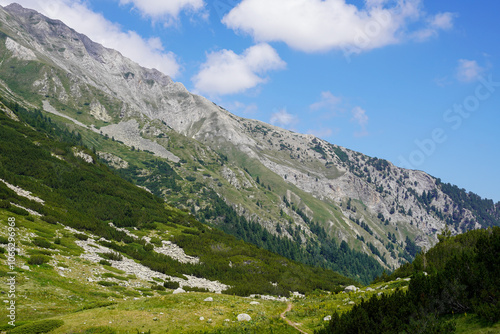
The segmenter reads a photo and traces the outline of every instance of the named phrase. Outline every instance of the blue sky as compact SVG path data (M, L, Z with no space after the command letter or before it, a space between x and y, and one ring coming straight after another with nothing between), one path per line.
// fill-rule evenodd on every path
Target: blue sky
M69 0L18 0L20 4L58 19L107 47L114 48L146 67L154 67L183 83L189 90L204 96L240 116L256 119L302 133L312 133L330 142L373 156L386 159L399 166L421 170L485 197L500 201L499 153L500 135L500 40L500 2L492 0L465 1L390 0ZM1 6L12 2L0 0Z

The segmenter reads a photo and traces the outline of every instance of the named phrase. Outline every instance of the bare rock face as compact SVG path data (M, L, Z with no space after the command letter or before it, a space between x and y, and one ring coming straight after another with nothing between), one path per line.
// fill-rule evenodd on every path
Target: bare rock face
M128 162L113 154L105 152L96 152L99 157L99 158L104 160L111 166L116 169L124 169L128 168L129 164Z

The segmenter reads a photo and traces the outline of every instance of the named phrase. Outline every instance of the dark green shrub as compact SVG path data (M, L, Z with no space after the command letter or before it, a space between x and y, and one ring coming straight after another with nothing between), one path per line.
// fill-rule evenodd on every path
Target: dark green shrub
M162 245L162 243L161 239L160 239L156 237L155 237L151 239L151 243L159 247L163 246Z
M41 219L48 223L56 225L58 223L58 219L52 216L45 216L41 217Z
M8 332L8 333L17 334L17 333L22 334L37 334L46 333L51 331L63 325L65 321L59 320L43 320L21 325L23 326L18 326Z
M82 233L78 233L74 234L75 237L80 240L84 241L88 240L88 236Z
M4 247L0 247L0 254L6 253L6 249Z
M155 284L151 286L152 291L153 290L164 291L165 289L165 287L161 285L159 285Z
M31 242L35 245L39 247L46 248L50 248L52 247L51 243L47 240L43 238L39 237L37 237Z
M111 263L109 261L105 260L101 260L98 262L102 265L112 266L111 265Z
M479 317L480 318L486 320L487 322L494 323L498 322L500 319L500 302L496 302L498 303L495 305L485 303L483 304L479 304L474 307L474 310Z
M27 254L32 255L44 255L51 256L53 253L51 251L44 249L28 249Z
M8 244L9 242L7 237L1 236L0 237L0 244Z
M109 260L116 261L120 261L124 258L123 257L120 253L116 252L109 252L105 253L100 253L101 256Z
M196 287L188 287L186 286L182 288L186 291L197 292L211 292L208 289Z
M40 265L46 263L47 263L50 261L50 257L43 255L33 255L28 259L27 263L31 265Z
M15 206L11 206L7 209L11 212L18 215L25 216L29 216L29 212L24 209Z
M56 244L60 245L61 243L61 238L57 238L54 240L54 244Z
M0 200L0 208L7 209L9 209L11 206L10 202L6 200Z
M164 287L170 289L176 289L180 287L180 284L178 282L170 281L165 281L163 284Z

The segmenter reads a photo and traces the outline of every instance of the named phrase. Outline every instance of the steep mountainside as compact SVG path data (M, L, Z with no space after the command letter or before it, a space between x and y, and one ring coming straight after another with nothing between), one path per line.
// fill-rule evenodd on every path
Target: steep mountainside
M500 205L447 184L423 172L398 168L386 160L374 158L329 143L313 136L298 134L257 121L238 117L202 97L190 93L183 86L157 71L143 68L118 53L93 42L63 24L17 5L10 5L0 10L0 52L2 59L0 66L1 90L5 98L22 100L50 114L54 120L79 133L85 144L97 151L100 157L127 177L171 202L189 209L201 220L210 222L239 237L272 249L266 236L256 240L247 232L238 232L230 218L257 223L273 236L288 240L307 254L303 255L286 254L309 263L330 267L336 262L335 252L328 252L329 244L345 241L350 248L373 256L382 267L393 268L413 258L419 247L428 248L437 242L436 234L448 223L453 233L500 224Z
M353 284L352 280L326 269L310 267L284 258L246 243L197 221L189 213L167 206L161 199L126 181L115 174L90 151L80 146L82 138L59 128L39 112L30 112L16 106L6 116L7 106L0 104L0 210L2 228L0 244L13 244L17 256L13 267L19 268L34 261L29 255L45 255L46 262L64 258L73 261L85 261L92 265L109 259L108 265L137 277L144 284L149 281L168 282L178 286L246 296L252 293L272 294L286 296L291 291L305 292L318 289L334 291L341 284ZM13 240L8 241L8 216L18 220ZM35 246L46 248L46 252L29 253L28 249Z

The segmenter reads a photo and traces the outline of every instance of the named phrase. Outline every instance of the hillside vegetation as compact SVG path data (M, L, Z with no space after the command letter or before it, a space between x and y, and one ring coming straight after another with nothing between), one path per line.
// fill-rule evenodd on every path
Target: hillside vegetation
M28 215L28 209L36 212L41 217L29 216L36 222L57 223L90 233L102 239L99 244L119 252L158 272L174 276L190 275L221 282L232 287L225 292L229 294L247 295L253 293L288 295L290 291L308 292L317 289L335 291L339 284L352 284L353 281L331 271L294 262L236 239L215 228L199 223L191 214L165 205L161 199L138 187L125 181L98 161L94 153L79 145L79 136L60 129L38 112L29 112L15 105L14 111L22 121L13 120L4 113L0 113L0 178L23 189L28 190L43 200L43 204L17 194L4 183L0 181L0 194L3 208L19 215ZM161 245L162 241L169 241L181 247L188 255L199 257L199 263L182 263L167 256L154 251L155 246ZM146 239L134 238L130 234L135 232L142 236L156 235L150 243ZM56 235L48 240L53 243ZM127 228L130 232L119 229Z
M485 230L471 231L455 237L444 234L440 238L440 243L426 253L419 254L414 262L399 269L391 276L412 276L407 290L396 290L392 295L373 296L357 305L350 311L344 314L334 313L328 325L317 333L447 333L454 333L457 329L456 317L468 316L486 325L497 323L500 319L500 228L496 227Z

